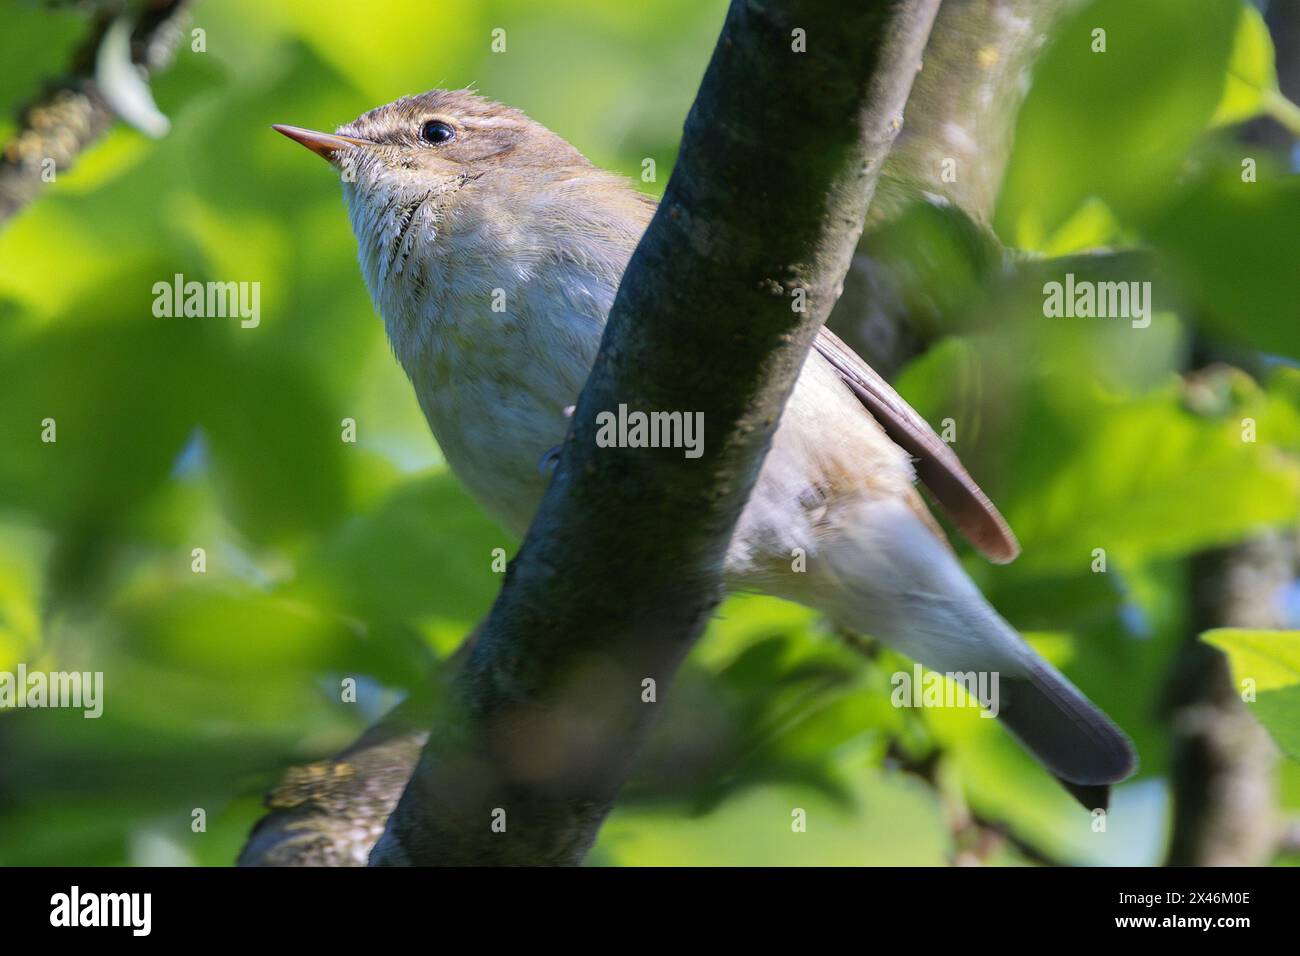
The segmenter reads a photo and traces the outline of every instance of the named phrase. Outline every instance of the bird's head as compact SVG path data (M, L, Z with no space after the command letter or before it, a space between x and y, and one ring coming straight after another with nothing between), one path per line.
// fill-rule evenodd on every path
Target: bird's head
M591 166L574 147L518 110L489 101L467 90L433 90L370 110L331 134L279 124L273 128L328 160L339 172L355 230L364 254L372 250L384 271L400 270L405 259L420 253L419 244L460 226L476 226L480 218L490 214L499 219L501 210L525 211L567 178L583 175Z
M390 327L430 313L429 295L437 297L444 311L452 310L455 296L469 302L558 262L583 262L613 287L654 208L654 200L630 189L626 181L594 166L573 146L517 109L492 102L466 90L434 90L370 110L331 134L287 126L274 128L326 159L339 171L367 285Z
M518 110L487 100L467 90L433 90L370 110L331 134L277 124L275 128L328 160L340 170L345 184L353 184L364 199L370 191L392 199L391 193L422 194L431 190L439 194L455 191L484 176L510 174L547 179L555 169L590 165L571 145Z

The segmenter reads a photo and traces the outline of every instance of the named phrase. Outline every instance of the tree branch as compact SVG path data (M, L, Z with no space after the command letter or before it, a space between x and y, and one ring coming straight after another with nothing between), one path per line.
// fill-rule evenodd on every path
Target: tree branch
M95 79L96 62L101 46L117 15L121 14L121 4L112 4L96 14L90 34L74 56L68 74L48 83L44 91L21 111L17 129L0 154L0 226L37 197L51 176L70 169L78 155L99 139L118 119ZM179 24L192 0L147 0L130 36L131 61L140 69L150 73L170 64L182 34Z
M364 866L405 787L429 734L434 715L432 688L413 694L345 750L329 758L288 769L264 801L271 811L258 822L238 859L239 866Z
M923 55L926 67L918 77L908 102L908 121L882 173L880 196L871 213L873 223L893 215L903 205L922 195L936 196L961 209L979 225L988 227L1010 154L1019 110L1030 87L1032 68L1056 28L1084 0L945 0ZM953 160L951 182L941 176L944 160Z
M684 131L681 155L662 203L624 275L596 364L582 395L557 472L465 669L456 681L455 709L439 721L371 859L374 864L576 864L592 844L658 705L642 701L643 680L654 679L661 695L721 597L721 562L812 338L834 302L864 221L874 182L892 140L938 3L934 0L862 3L847 9L835 0L734 1ZM596 414L622 403L638 409L685 409L706 415L706 455L695 461L646 449L596 449ZM806 290L807 317L791 308L793 290ZM791 49L795 30L806 31L807 53Z
M1082 4L1082 0L947 0L941 6L924 53L924 66L908 98L906 123L885 164L865 232L857 248L843 294L827 323L879 372L889 378L910 359L924 351L930 341L953 327L929 275L918 275L914 263L890 248L881 230L917 201L933 203L944 222L944 233L961 253L971 275L992 278L1010 259L989 225L1011 150L1018 113L1029 88L1033 66L1057 26ZM950 182L943 176L945 159L953 162Z

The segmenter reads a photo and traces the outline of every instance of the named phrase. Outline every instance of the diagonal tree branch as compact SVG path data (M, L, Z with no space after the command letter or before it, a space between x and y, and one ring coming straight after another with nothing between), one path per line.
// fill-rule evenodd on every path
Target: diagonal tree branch
M867 1L847 9L835 0L734 1L684 131L681 156L661 205L624 275L593 373L584 389L555 478L452 695L453 710L440 716L413 775L370 859L373 864L574 864L583 860L621 784L657 707L642 700L645 679L664 690L721 597L720 569L733 530L813 337L839 293L879 169L895 135L938 0ZM646 449L596 449L596 414L622 403L641 409L688 409L706 416L705 456L695 461ZM796 288L806 290L807 314L790 307ZM806 53L798 50L798 30L807 38Z

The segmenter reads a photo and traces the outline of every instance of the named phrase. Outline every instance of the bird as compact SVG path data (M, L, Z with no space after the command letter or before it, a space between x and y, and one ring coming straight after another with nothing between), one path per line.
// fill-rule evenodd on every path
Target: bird
M521 111L465 89L437 89L369 110L331 134L282 124L272 128L326 159L338 171L365 284L449 468L487 512L518 537L526 531L550 480L546 463L569 431L571 411L593 365L621 277L658 204L619 175L597 167L568 142ZM997 715L1014 737L1089 810L1107 806L1110 787L1136 772L1137 753L1125 733L1003 619L975 586L917 489L920 482L957 529L989 560L1004 564L1019 555L1019 544L1004 519L948 446L885 380L824 327L807 356L727 550L723 581L734 591L766 593L813 608L844 628L870 635L936 673L997 675ZM804 555L802 571L792 570L795 553Z

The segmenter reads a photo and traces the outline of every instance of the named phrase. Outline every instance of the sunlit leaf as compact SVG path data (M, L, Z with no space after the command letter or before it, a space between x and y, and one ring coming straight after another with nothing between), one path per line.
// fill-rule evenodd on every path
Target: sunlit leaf
M1035 248L1057 230L1087 196L1096 195L1124 221L1144 216L1159 206L1197 136L1205 129L1219 102L1240 5L1236 0L1205 0L1191 4L1178 0L1101 0L1086 5L1062 27L1037 66L1035 82L1019 115L1015 146L995 217L996 229L1012 245ZM1104 30L1104 53L1098 46Z
M1273 44L1268 27L1258 9L1249 3L1242 3L1240 10L1222 96L1212 121L1215 125L1235 123L1251 118L1264 110L1268 94L1277 90L1277 77Z
M1219 629L1203 633L1202 639L1224 651L1229 658L1234 680L1246 699L1246 705L1269 731L1282 749L1294 759L1300 760L1300 631L1277 631L1234 629ZM1245 688L1248 681L1254 694L1246 694Z

